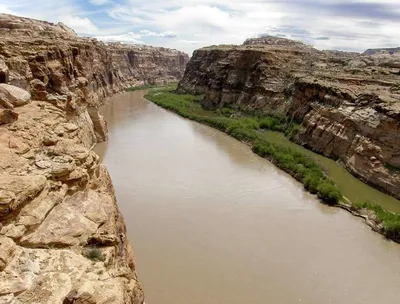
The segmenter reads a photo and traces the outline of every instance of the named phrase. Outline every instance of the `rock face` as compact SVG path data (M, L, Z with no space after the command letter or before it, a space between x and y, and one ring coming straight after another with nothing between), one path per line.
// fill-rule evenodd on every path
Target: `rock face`
M104 125L99 120L97 110L106 97L132 86L147 84L161 84L179 80L182 76L189 58L187 54L175 50L137 45L123 45L118 43L106 44L93 39L78 37L71 29L60 23L56 25L51 23L8 15L0 14L0 83L4 83L21 88L30 93L33 100L47 101L74 118L78 125L93 125L92 131L85 145L90 146L105 135ZM0 105L9 109L12 105L2 98L4 89L0 86Z
M0 303L127 303L142 304L144 300L142 288L136 276L133 251L126 234L125 224L117 206L112 183L105 167L99 163L99 157L90 149L96 142L106 138L105 122L98 110L105 97L134 85L175 81L182 75L189 56L174 50L141 46L108 45L86 38L80 38L66 26L7 15L0 15L0 266Z
M348 170L363 180L400 199L400 53L379 52L372 56L334 51L319 51L299 42L273 37L247 40L244 45L207 47L196 51L188 64L185 74L179 85L179 91L205 95L202 105L212 108L235 104L274 115L291 117L303 125L297 138L297 142L329 157L342 160Z

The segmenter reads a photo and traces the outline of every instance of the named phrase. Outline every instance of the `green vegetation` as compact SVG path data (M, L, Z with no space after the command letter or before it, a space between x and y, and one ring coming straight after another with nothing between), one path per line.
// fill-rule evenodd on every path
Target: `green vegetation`
M170 83L172 84L164 85L156 85L148 84L137 86L130 87L125 90L126 91L133 91L144 90L162 87L166 87L175 86L178 84L176 83Z
M125 91L133 91L144 90L149 89L157 87L153 85L142 85L140 86L136 86L127 88Z
M280 145L286 147L310 157L322 168L324 172L335 184L341 191L346 198L354 202L362 202L371 201L381 206L386 210L400 214L400 201L392 197L381 192L358 179L349 172L345 167L331 159L307 149L304 147L290 140L281 132L265 130L258 134L270 143L275 143Z
M328 204L331 205L337 204L343 197L340 191L336 187L331 180L329 180L318 165L309 157L285 147L275 144L269 143L264 139L258 139L254 144L252 149L257 154L268 159L283 170L287 172L298 180L303 183L305 189L314 194L317 194L319 198Z
M372 203L367 202L365 203L357 203L352 205L356 209L366 209L370 210L374 212L376 216L378 221L383 224L383 232L386 237L400 242L400 215L398 214L392 213L383 209L382 207Z
M100 249L93 247L94 248L89 248L84 250L83 255L87 258L93 261L104 261L104 257Z
M271 141L265 134L265 130L277 131L285 134L286 138L293 139L299 130L300 126L288 119L248 111L238 108L225 107L214 111L204 110L200 104L201 96L174 93L176 86L171 85L163 88L152 89L145 97L156 104L192 120L209 125L251 145L253 152L267 159L302 183L307 191L316 195L324 202L329 205L335 205L344 200L343 195L340 190L335 184L325 173L321 166L303 149L293 148L283 143ZM400 241L400 215L389 212L377 205L369 203L363 204L353 204L354 209L367 209L376 213L378 221L382 223L385 237Z
M174 93L174 86L169 86L168 88L151 90L145 97L158 105L175 112L182 116L214 127L226 133L239 140L252 144L252 148L255 153L270 160L280 168L293 176L304 184L306 189L312 193L316 194L325 202L332 205L338 203L342 198L342 194L325 175L322 170L310 157L278 144L270 143L258 133L263 129L279 130L292 136L298 128L294 123L287 122L283 119L271 116L249 117L233 109L225 108L214 111L207 111L203 109L198 101L202 97L184 94L182 95Z

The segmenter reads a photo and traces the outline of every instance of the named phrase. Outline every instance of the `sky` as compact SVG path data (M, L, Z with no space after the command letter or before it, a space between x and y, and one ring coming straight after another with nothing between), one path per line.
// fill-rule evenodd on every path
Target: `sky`
M400 0L114 0L43 0L39 1L23 0L0 0L0 13L6 13L54 22L62 22L72 28L80 35L92 37L105 41L120 41L125 43L146 44L177 49L191 54L193 50L205 46L217 44L241 44L247 38L273 35L302 41L319 49L333 49L361 52L369 48L394 47L400 46Z

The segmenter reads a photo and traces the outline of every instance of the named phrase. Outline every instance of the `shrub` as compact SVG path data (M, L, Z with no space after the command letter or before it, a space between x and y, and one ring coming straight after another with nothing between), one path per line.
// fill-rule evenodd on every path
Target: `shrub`
M304 187L310 192L314 194L318 193L318 187L321 182L321 178L318 173L317 175L315 172L307 172L304 177L303 179Z
M303 180L304 177L307 172L307 170L305 166L303 164L299 163L295 166L294 170L295 176L295 177L300 180Z
M233 137L239 140L255 140L257 136L255 130L259 129L259 125L257 121L255 119L247 118L243 118L238 120L234 120L230 123L226 129L226 132Z
M243 128L239 127L235 128L228 127L228 129L227 133L233 137L241 141L247 141L254 140L257 136L256 132L255 131L251 129Z
M318 197L327 203L331 205L337 204L342 198L342 194L341 193L333 184L326 181L325 181L321 183L320 183L317 188L318 193Z
M275 159L279 167L285 170L285 171L294 172L296 164L296 162L293 156L293 155L290 154L290 152L284 151L279 151L275 153Z
M400 240L400 221L388 221L383 223L384 227L384 235L388 238L396 240Z
M104 257L100 249L96 248L89 248L84 250L83 255L87 258L93 261L104 261Z
M260 120L260 128L265 129L277 131L283 131L284 127L281 125L281 121L278 119L274 117L268 116L269 117L265 117Z

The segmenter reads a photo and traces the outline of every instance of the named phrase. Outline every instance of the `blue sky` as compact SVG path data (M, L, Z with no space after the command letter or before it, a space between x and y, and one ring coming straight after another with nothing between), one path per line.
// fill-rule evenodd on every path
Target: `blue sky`
M400 0L236 0L156 0L152 1L140 0L46 0L33 2L29 0L0 0L0 13L8 13L55 22L61 21L71 27L81 35L94 37L106 41L120 41L128 43L142 43L179 49L191 53L194 49L204 46L216 44L241 44L246 38L269 34L300 40L321 49L336 49L352 51L361 51L373 47L391 47L400 46Z

